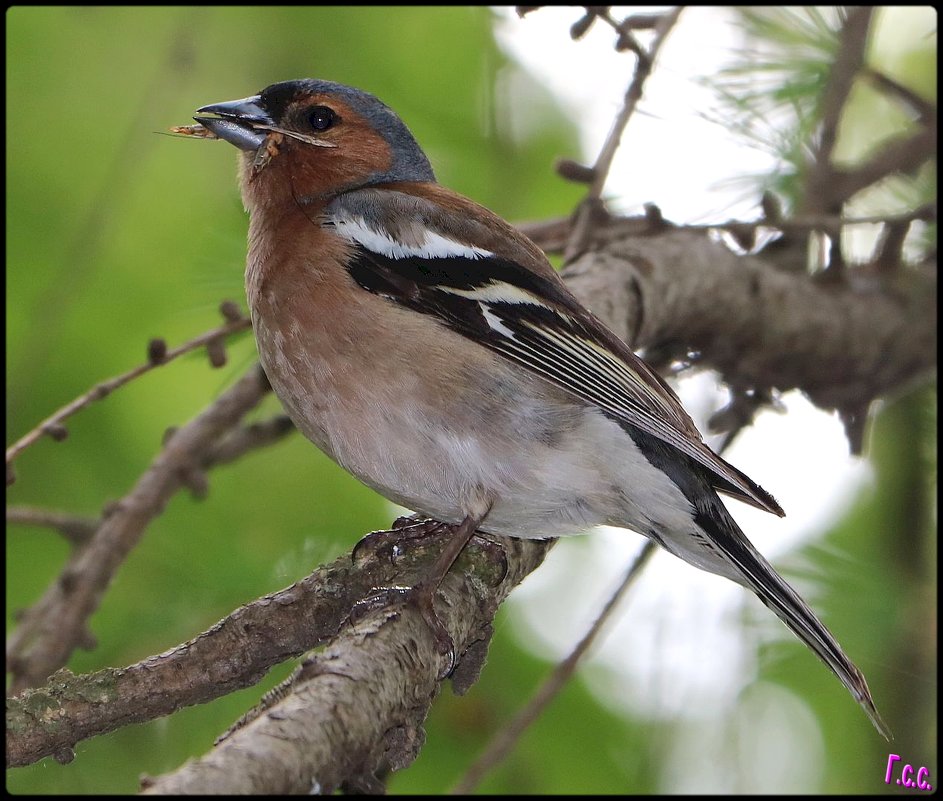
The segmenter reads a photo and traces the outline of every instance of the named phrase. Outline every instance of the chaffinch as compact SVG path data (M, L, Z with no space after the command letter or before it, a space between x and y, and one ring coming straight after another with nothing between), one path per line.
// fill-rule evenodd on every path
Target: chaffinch
M486 208L436 183L430 162L401 118L365 91L318 79L275 83L252 97L200 107L194 119L211 134L238 147L242 199L250 214L246 288L260 359L272 386L298 428L336 462L388 499L457 528L439 561L442 576L475 530L523 538L545 538L582 532L601 524L633 529L696 567L730 578L753 591L843 682L882 734L887 735L864 678L817 616L746 538L718 496L718 491L780 516L784 513L772 496L706 446L672 389L572 295L536 245Z

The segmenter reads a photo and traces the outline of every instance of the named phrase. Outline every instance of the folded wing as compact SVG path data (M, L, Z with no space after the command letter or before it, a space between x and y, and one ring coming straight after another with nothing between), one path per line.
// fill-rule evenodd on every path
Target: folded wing
M440 206L408 193L396 209L398 192L383 191L387 214L364 214L363 209L378 208L374 203L332 203L326 222L354 248L348 271L361 287L415 311L438 318L443 324L611 415L666 442L709 471L714 488L782 517L782 509L770 494L716 454L701 439L699 433L670 387L595 317L582 307L544 260L539 271L526 268L501 253L521 252L532 258L535 247L496 216L489 226L465 225L456 214L444 214ZM492 214L481 207L473 206L477 215ZM495 240L496 229L509 241Z

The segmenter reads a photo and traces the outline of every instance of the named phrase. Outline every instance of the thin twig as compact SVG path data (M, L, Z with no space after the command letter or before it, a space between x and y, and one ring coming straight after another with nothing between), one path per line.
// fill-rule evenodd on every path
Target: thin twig
M249 451L265 447L281 439L294 428L292 421L285 415L278 415L268 420L257 422L240 428L221 439L218 444L213 447L206 457L207 466L225 464L236 460Z
M651 71L659 50L676 22L683 8L679 6L664 13L657 25L651 45L646 54L637 58L634 75L625 95L622 108L617 116L592 169L593 178L586 196L577 211L576 218L565 253L565 261L569 262L585 249L594 216L601 198L603 190L623 133L642 96L644 85Z
M207 452L201 462L200 468L204 469L234 461L250 451L265 447L279 440L293 429L292 421L285 415L278 415L268 420L254 423L235 430L223 438ZM6 520L8 524L30 525L57 529L70 542L78 546L87 542L101 524L102 520L46 509L24 506L11 506L6 509ZM176 429L169 429L168 436L174 434Z
M863 6L848 10L840 35L839 47L822 96L822 121L818 143L816 147L803 198L802 213L813 214L824 212L830 214L838 211L832 185L833 174L832 155L837 139L838 126L855 79L863 65L868 33L874 7Z
M876 87L893 96L910 109L921 123L936 126L937 107L934 102L921 96L884 73L866 64L861 71L862 76L872 82Z
M937 155L937 132L936 125L920 128L908 137L894 139L883 146L866 161L847 170L833 170L831 196L838 202L844 202L859 192L895 173L912 174Z
M98 188L94 195L73 209L73 214L81 209L81 217L57 246L63 266L36 296L28 309L33 319L42 320L42 336L30 336L18 347L19 365L34 367L29 371L18 371L18 390L25 399L33 397L33 383L46 373L50 352L64 337L63 321L69 318L73 301L84 293L92 280L98 278L95 268L110 237L114 235L120 214L142 184L142 171L158 141L144 133L140 121L151 117L153 110L170 107L190 77L198 46L194 32L200 29L198 19L209 12L198 7L183 7L166 34L166 41L173 44L164 49L159 59L140 65L146 72L148 83L138 82L135 94L123 96L122 104L127 122L122 128L116 119L109 133L110 146L102 149L95 159ZM25 264L17 263L13 269L25 270Z
M610 221L607 227L636 225L639 234L660 232L667 228L675 228L694 231L725 230L754 230L764 228L785 233L808 233L812 231L833 231L846 227L861 225L905 225L916 221L933 222L937 220L937 203L929 203L913 211L895 215L880 215L856 217L845 217L833 215L807 215L775 220L762 219L749 221L731 220L714 223L695 223L678 225L662 219L654 228L645 217L622 218ZM553 254L562 252L570 235L573 224L572 217L566 217L517 225L518 229L547 252Z
M29 525L56 529L70 542L77 545L82 544L88 540L101 524L100 520L47 509L25 506L11 506L6 509L6 520L8 524Z
M174 349L151 358L145 363L125 373L98 383L85 393L59 409L8 448L5 455L8 478L11 474L11 467L15 459L25 450L46 434L60 435L64 434L63 421L94 402L104 398L117 389L146 373L200 347L220 340L228 335L250 328L250 321L248 317L239 316L216 328L202 334Z
M686 224L679 227L689 230L704 230L733 228L748 229L767 228L785 233L820 231L835 231L844 227L861 225L904 224L919 221L934 222L937 216L936 205L932 204L921 207L913 211L897 215L880 215L857 217L845 217L830 215L799 216L772 222L766 220L744 221L731 220L720 223Z
M528 703L491 741L484 751L449 793L454 794L470 794L490 770L507 756L526 729L535 721L574 673L579 662L590 647L620 601L638 577L655 550L655 544L649 540L644 545L631 564L620 584L607 601L594 623L567 657L557 665Z

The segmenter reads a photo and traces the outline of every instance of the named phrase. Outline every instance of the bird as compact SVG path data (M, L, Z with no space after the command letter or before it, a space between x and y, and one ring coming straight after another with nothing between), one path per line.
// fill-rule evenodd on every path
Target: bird
M245 288L261 364L274 391L299 430L334 461L389 500L453 528L423 591L427 613L437 584L475 531L520 538L547 538L582 533L602 524L632 530L696 567L730 579L754 592L837 676L883 736L892 736L877 711L864 676L813 611L748 540L720 498L720 493L781 517L785 513L771 494L708 447L671 387L571 293L538 246L489 209L438 183L429 159L403 120L377 97L360 89L327 80L299 79L273 83L253 96L199 107L187 132L224 140L238 149L238 180L249 219Z

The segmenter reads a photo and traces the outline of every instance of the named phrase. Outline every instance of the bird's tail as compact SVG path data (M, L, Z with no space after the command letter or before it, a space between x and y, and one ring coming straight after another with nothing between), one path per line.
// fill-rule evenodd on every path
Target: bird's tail
M887 739L892 739L892 734L875 707L865 677L846 655L836 640L811 609L749 542L718 498L710 514L698 515L696 521L719 551L728 570L722 571L748 587L832 670L862 707L879 733Z

